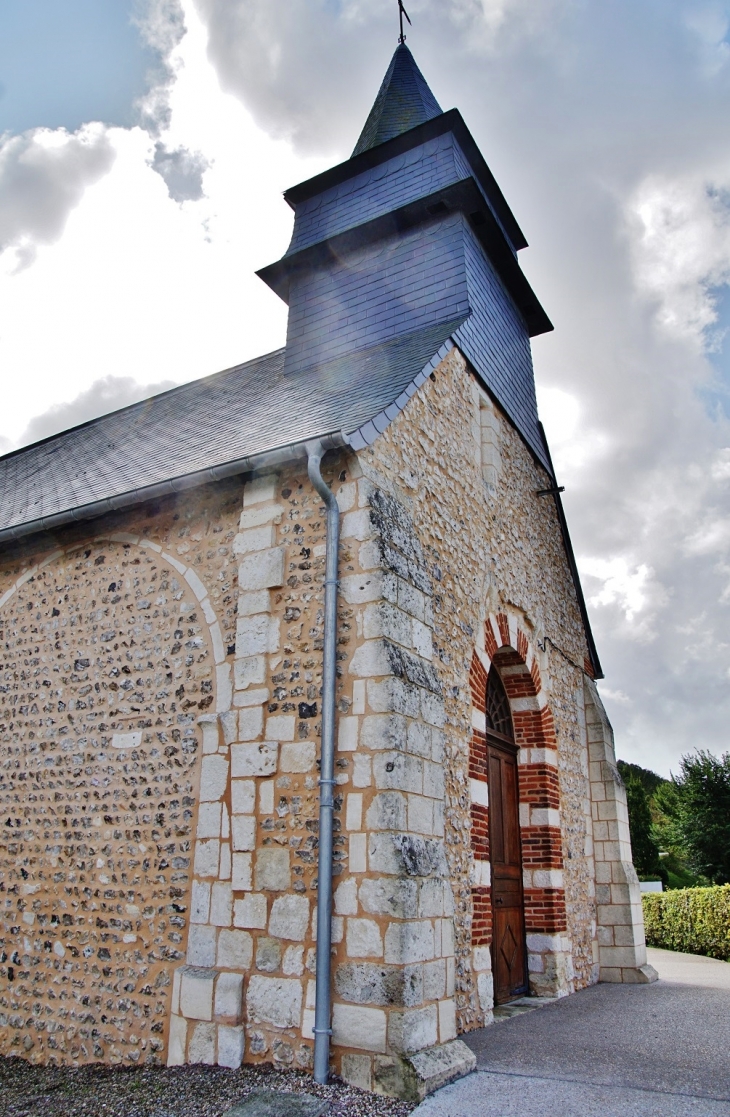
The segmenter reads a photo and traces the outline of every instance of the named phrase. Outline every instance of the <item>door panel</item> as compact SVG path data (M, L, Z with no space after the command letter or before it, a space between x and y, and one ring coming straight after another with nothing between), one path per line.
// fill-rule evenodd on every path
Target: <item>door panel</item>
M515 752L490 740L488 744L489 798L489 827L492 885L493 935L492 955L495 990L495 1003L500 1004L527 992L527 985L521 848L519 826L517 767Z

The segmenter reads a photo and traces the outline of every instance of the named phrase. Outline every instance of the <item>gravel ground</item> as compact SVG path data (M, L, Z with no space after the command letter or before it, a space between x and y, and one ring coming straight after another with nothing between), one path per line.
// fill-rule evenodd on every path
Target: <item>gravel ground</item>
M327 1117L406 1117L413 1109L412 1105L365 1093L338 1081L328 1086L317 1086L308 1075L287 1071L277 1071L269 1066L245 1066L237 1071L201 1066L173 1068L112 1068L96 1065L76 1069L33 1066L18 1058L0 1058L0 1117L219 1117L253 1090L263 1088L293 1093L307 1093L332 1100Z

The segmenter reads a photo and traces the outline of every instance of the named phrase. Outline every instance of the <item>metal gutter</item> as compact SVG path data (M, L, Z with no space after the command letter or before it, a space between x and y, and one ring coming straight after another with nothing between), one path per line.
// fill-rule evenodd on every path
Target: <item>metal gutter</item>
M321 746L317 906L317 926L314 1073L315 1082L325 1084L329 1078L329 1058L331 1030L331 935L333 872L334 757L335 745L337 606L340 515L336 498L323 479L320 466L325 451L321 442L307 443L309 478L324 502L327 511L325 597Z
M0 545L13 542L38 533L55 531L75 523L83 523L113 512L125 510L148 501L162 498L243 473L258 471L306 456L307 452L305 442L298 442L258 454L238 458L223 464L183 475L147 486L138 487L98 501L65 510L57 514L37 518L8 528L0 529ZM345 434L340 431L326 434L319 440L324 450L341 448L349 444Z

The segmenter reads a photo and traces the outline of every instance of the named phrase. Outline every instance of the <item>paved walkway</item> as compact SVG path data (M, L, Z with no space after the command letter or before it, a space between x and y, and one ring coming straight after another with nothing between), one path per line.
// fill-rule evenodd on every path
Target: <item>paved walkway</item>
M661 977L654 985L597 985L573 996L501 1022L465 1038L477 1056L478 1072L436 1093L419 1106L412 1117L714 1117L730 1117L730 963L664 951L649 950L649 960Z

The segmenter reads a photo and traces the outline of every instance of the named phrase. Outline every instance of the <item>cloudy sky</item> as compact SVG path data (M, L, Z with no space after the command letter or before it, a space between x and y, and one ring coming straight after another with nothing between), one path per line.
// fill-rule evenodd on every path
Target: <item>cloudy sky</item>
M730 98L730 0L410 0L409 44L443 108L459 106L531 243L521 261L557 329L534 343L538 389L606 677L601 690L616 729L619 755L666 774L694 747L729 750L730 694ZM292 224L281 191L349 155L397 42L397 0L48 0L1 0L0 19L0 448L6 451L169 386L261 354L284 343L285 307L252 273L284 252Z

